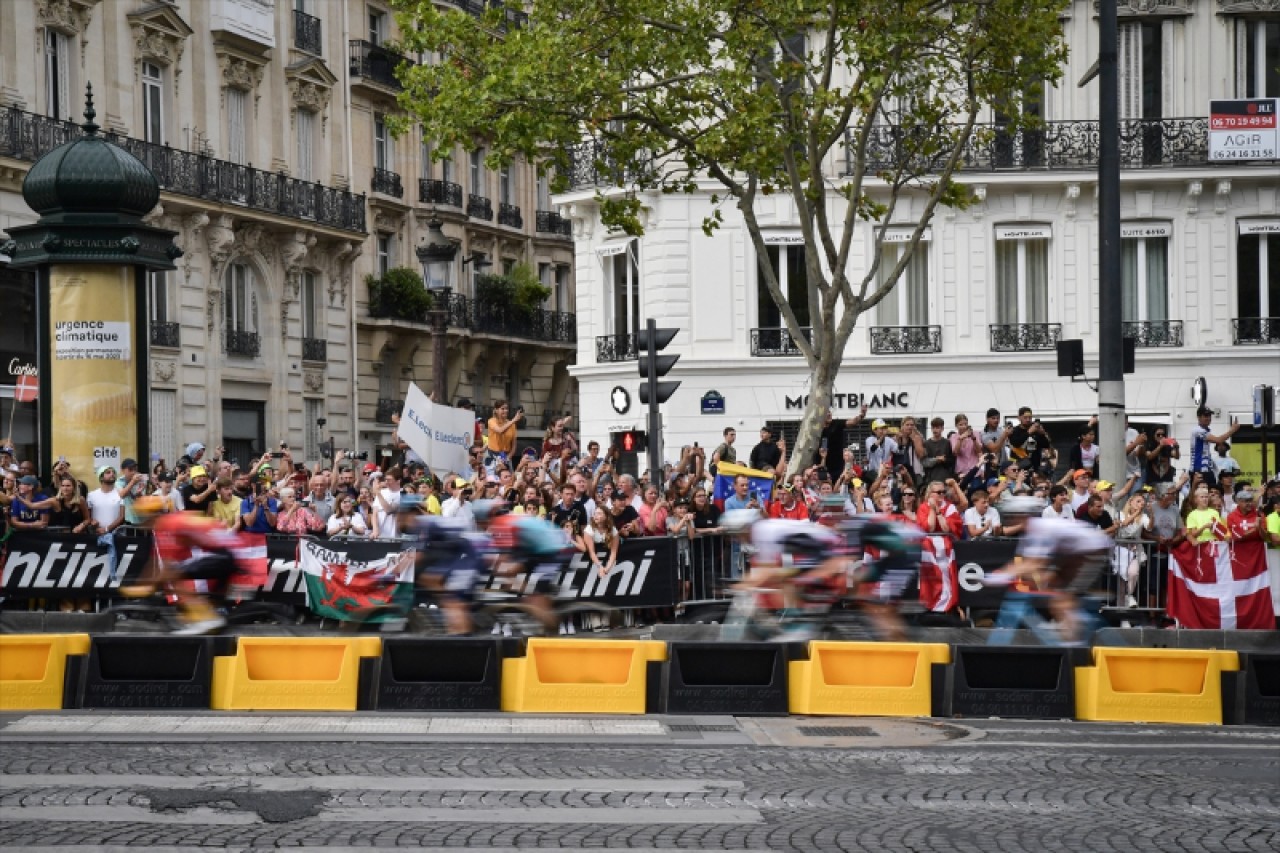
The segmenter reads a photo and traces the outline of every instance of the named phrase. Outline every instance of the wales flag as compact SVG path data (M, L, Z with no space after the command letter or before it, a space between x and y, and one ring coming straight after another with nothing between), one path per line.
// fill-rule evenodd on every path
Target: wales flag
M321 541L305 539L301 542L299 563L305 578L308 607L314 613L325 618L379 622L403 616L412 607L414 586L414 550L400 550L392 543Z

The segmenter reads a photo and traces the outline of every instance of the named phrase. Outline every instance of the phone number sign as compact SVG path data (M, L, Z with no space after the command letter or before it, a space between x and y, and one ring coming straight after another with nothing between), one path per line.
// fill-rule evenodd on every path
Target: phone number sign
M1218 162L1280 159L1280 129L1277 124L1277 116L1280 99L1262 98L1261 99L1211 100L1209 123L1209 160Z

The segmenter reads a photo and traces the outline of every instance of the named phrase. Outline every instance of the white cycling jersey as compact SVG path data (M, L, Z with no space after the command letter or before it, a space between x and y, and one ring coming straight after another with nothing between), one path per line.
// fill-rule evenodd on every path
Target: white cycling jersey
M751 543L760 562L766 564L781 564L784 557L800 543L804 547L834 553L842 543L842 539L833 529L811 522L787 519L765 519L755 523L751 530Z
M1050 560L1056 557L1076 556L1103 551L1112 547L1113 541L1097 527L1078 520L1050 519L1035 516L1028 521L1027 528L1019 543L1018 555L1027 559Z

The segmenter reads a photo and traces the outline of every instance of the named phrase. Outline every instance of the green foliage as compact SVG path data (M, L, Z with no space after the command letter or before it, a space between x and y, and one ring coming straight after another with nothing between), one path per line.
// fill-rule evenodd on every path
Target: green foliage
M390 317L423 323L427 322L427 313L432 309L432 297L426 289L421 275L412 268L392 268L381 278L369 275L365 279L369 294L370 312L372 316Z
M475 278L475 299L481 309L492 314L507 314L523 318L532 317L534 311L540 308L545 300L551 295L551 290L540 282L529 265L521 263L514 266L510 273L503 275L480 275Z

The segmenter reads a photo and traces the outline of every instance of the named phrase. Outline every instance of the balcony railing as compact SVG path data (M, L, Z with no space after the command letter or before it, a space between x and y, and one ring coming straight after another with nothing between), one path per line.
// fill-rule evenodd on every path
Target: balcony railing
M1010 132L998 124L978 125L961 154L960 171L993 172L1009 170L1073 170L1096 169L1101 138L1097 120L1046 121L1040 128ZM1158 168L1208 165L1207 119L1202 117L1156 119L1128 119L1121 122L1120 156L1122 168ZM914 154L920 146L913 143L910 129L882 125L872 130L866 153L868 171L893 169L905 162L910 170L922 173L935 173L943 164L948 151L937 152L929 159ZM852 173L855 147L850 144L846 146L845 174ZM851 131L845 141L852 143Z
M257 357L260 352L260 338L259 333L236 330L227 330L225 333L224 346L226 354L249 357Z
M521 28L527 24L527 14L513 7L519 4L499 0L445 0L446 3L478 17L485 13L489 9L502 9L504 13L504 22L499 26L504 28L512 26Z
M990 349L994 352L1009 352L1053 350L1061 336L1061 324L1052 323L1019 323L1017 324L994 324L989 326L990 340Z
M941 352L941 326L880 326L870 328L871 354L916 354Z
M1253 345L1280 344L1280 317L1268 318L1238 318L1232 320L1233 336L1233 345Z
M538 210L535 214L535 232L542 234L552 234L572 238L572 225L569 219L551 211Z
M299 10L295 9L293 13L294 27L294 48L319 56L322 52L322 32L320 19Z
M176 322L150 322L150 345L159 347L180 348L180 324Z
M213 202L241 205L250 209L354 232L364 232L366 217L365 196L194 153L107 133L104 137L139 158L155 176L163 191ZM83 131L76 124L29 113L13 107L0 108L0 155L32 163L57 146L80 137Z
M798 356L802 354L793 337L786 328L756 328L751 330L750 340L751 346L751 355L757 357L789 357ZM802 327L801 332L806 341L811 341L811 329L807 327Z
M650 171L653 165L647 163L633 167L625 168L609 161L604 155L604 148L598 140L588 139L572 147L569 152L570 165L568 179L570 189L580 189L596 187L626 186Z
M450 328L467 330L478 333L564 344L576 343L576 315L572 313L535 309L523 309L513 306L482 305L462 294L450 293L445 303ZM387 301L369 301L368 310L371 317L399 319L424 324L431 321L430 312L411 313L405 310L400 304Z
M397 198L403 198L403 189L400 176L397 172L374 167L371 184L372 192Z
M619 362L637 359L636 342L634 336L628 332L596 337L596 359L597 363Z
M474 194L469 194L467 204L467 213L469 217L479 219L490 221L493 219L493 212L491 200L485 197Z
M403 63L411 66L416 64L411 60L382 46L363 40L350 40L349 47L350 75L354 78L361 78L397 91L402 90L402 85L395 75L395 69Z
M304 361L321 362L327 362L327 341L323 339L304 337L302 340L302 357Z
M445 205L461 209L463 205L463 189L459 184L435 179L419 179L419 199L421 203Z
M1173 320L1162 321L1131 321L1122 323L1123 337L1134 338L1136 348L1179 347L1183 346L1183 321Z
M520 207L518 206L506 203L499 203L497 224L519 229L523 229L523 221Z
M375 422L381 424L394 424L393 417L399 415L403 408L403 401L391 398L378 398L375 413Z

